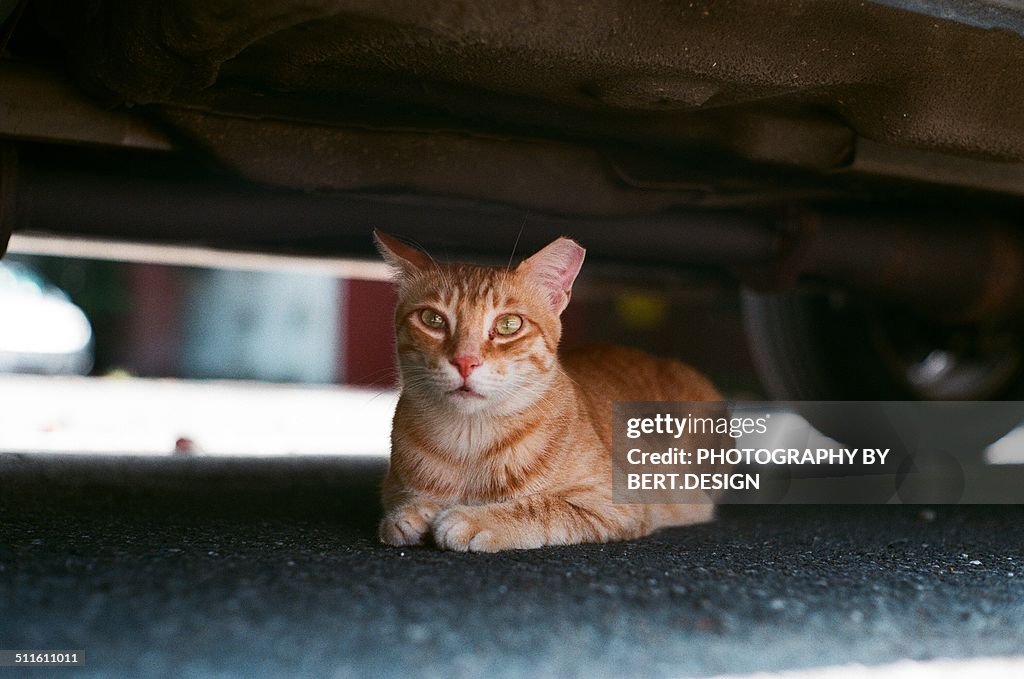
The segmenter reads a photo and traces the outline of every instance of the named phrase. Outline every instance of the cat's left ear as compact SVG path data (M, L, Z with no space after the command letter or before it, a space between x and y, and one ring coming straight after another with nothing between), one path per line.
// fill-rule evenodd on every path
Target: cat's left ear
M433 265L433 260L424 252L374 228L373 235L377 248L387 263L401 273L407 275L429 267Z
M556 314L560 314L569 303L573 283L579 273L585 257L585 249L570 238L560 237L521 263L517 270L545 288L548 293L551 307Z

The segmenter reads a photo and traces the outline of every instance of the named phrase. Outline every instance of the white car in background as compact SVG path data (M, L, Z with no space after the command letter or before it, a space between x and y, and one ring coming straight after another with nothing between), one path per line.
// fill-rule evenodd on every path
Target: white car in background
M91 324L82 309L75 305L62 290L49 283L29 267L19 263L5 261L0 263L0 337L0 373L87 374L93 365L93 334Z

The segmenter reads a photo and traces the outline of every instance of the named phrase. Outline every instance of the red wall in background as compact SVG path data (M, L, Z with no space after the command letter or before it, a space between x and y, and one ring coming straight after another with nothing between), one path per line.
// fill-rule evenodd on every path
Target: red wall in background
M395 385L394 354L394 310L396 301L392 283L383 281L348 280L343 282L345 289L341 319L345 347L337 353L342 364L340 372L347 384L385 388Z
M130 312L125 315L124 334L116 353L122 356L124 364L135 374L143 376L176 376L180 374L181 328L181 307L184 293L181 269L169 266L138 264L126 264L125 279L130 298Z

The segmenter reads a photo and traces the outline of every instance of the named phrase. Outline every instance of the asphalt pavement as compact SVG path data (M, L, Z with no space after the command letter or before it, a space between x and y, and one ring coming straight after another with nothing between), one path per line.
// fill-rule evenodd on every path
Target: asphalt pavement
M0 669L2 676L434 677L519 676L539 677L706 676L912 659L1012 656L1024 650L1024 511L1018 506L727 507L713 524L666 530L637 541L479 555L384 547L375 540L376 485L384 470L380 460L326 458L76 457L0 454L0 649L76 649L86 655L83 667L54 670Z

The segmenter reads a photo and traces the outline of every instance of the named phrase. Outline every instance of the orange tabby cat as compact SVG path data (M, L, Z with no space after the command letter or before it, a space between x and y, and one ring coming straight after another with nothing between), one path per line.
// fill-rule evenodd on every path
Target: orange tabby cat
M376 231L378 249L397 274L396 327L401 393L393 423L391 461L383 487L384 518L380 525L380 539L391 545L421 544L431 537L438 547L455 550L486 551L636 538L663 526L690 524L711 519L712 504L670 505L616 504L612 503L611 404L613 400L719 400L720 396L706 378L684 364L620 347L601 347L557 356L563 313L586 251L571 239L560 238L512 269L437 263L421 251Z

